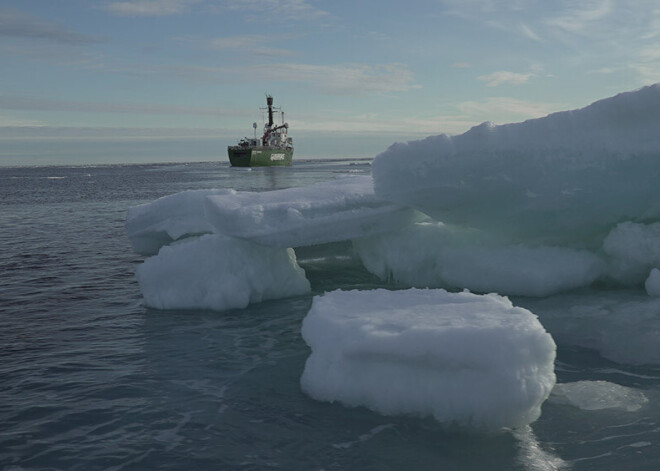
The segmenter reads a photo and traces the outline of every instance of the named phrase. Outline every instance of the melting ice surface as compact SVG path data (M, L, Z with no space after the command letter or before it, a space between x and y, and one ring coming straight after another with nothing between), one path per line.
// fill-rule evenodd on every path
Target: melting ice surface
M164 309L175 307L225 309L263 300L306 293L311 289L294 251L306 246L329 246L332 242L350 241L354 257L381 280L412 289L395 296L386 291L359 293L339 291L316 297L302 332L312 350L302 381L303 388L315 398L368 407L384 413L409 413L432 416L442 421L497 427L523 425L534 420L553 383L551 340L535 345L530 338L543 338L545 326L557 341L596 349L612 361L637 364L660 364L660 84L596 102L588 107L521 123L496 126L486 122L457 137L442 135L392 146L374 159L372 177L344 178L312 186L259 193L224 190L179 193L130 210L125 227L135 251L151 257L137 270L146 305ZM555 397L585 410L584 399L602 391L629 399L635 395L598 383L559 386ZM515 296L514 303L531 310L523 315L497 295L451 294L444 289ZM492 401L474 400L469 391L488 390ZM453 296L469 298L468 311ZM524 333L517 329L517 321L529 327ZM493 344L483 351L485 338ZM489 374L473 375L490 368Z

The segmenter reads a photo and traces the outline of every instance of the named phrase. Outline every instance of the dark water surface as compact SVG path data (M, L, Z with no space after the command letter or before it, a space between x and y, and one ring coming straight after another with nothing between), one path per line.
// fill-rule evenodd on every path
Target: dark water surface
M606 380L643 391L650 403L638 410L586 410L548 400L538 421L523 430L484 434L443 426L430 419L382 416L365 409L313 401L300 391L299 379L309 352L299 333L314 294L329 290L385 286L357 264L347 260L305 265L313 295L266 302L227 312L195 311L158 311L145 308L133 272L143 258L132 253L123 229L126 208L186 189L219 188L259 191L307 185L345 173L370 173L368 161L299 162L291 168L240 170L216 163L74 167L0 168L0 469L7 470L417 470L660 470L660 369L622 365L603 359L597 352L558 342L557 381Z

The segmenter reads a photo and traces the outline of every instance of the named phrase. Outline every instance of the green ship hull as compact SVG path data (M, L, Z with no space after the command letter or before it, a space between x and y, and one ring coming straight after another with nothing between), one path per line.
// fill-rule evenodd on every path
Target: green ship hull
M231 166L238 167L275 166L291 166L293 154L293 149L282 149L265 147L261 146L257 147L228 146L228 154Z

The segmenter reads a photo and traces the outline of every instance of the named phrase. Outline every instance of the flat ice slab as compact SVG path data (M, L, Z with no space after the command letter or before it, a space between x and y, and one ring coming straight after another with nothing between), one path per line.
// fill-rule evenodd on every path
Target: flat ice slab
M255 193L249 192L212 196L207 197L206 212L207 218L217 232L230 236L248 240L264 245L284 248L316 245L325 243L348 240L393 231L410 222L415 215L412 209L378 200L374 195L373 182L370 176L351 176L303 187Z
M383 414L410 414L423 417L431 416L443 423L456 423L469 427L492 429L523 426L539 418L541 405L548 397L555 383L554 364L556 348L553 340L531 311L513 306L508 299L495 294L477 295L468 292L450 293L444 290L418 290L392 291L379 289L371 291L334 291L314 298L310 311L303 323L302 335L312 351L301 378L301 388L313 398L323 401L338 401L349 406L364 406Z

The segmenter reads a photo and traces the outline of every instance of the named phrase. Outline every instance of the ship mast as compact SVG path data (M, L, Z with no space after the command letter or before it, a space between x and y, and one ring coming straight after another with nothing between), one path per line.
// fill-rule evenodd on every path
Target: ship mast
M272 127L274 123L273 116L273 97L269 95L267 95L268 117L269 121L268 123L268 127L270 128Z

